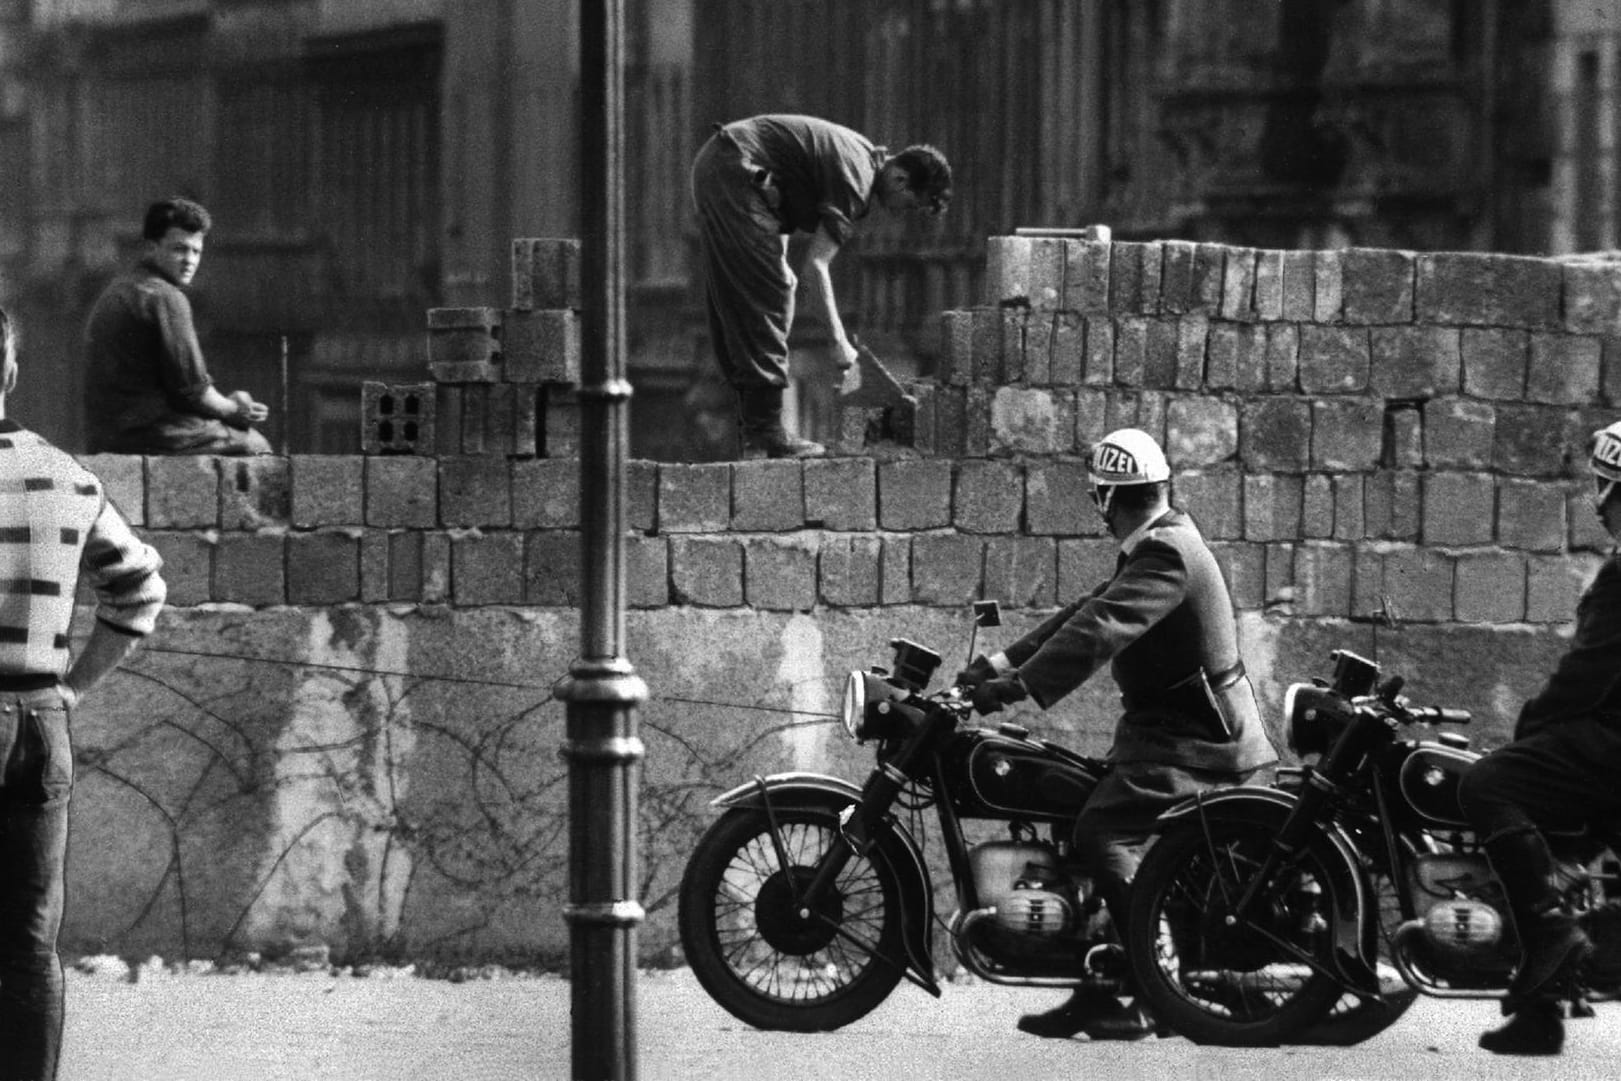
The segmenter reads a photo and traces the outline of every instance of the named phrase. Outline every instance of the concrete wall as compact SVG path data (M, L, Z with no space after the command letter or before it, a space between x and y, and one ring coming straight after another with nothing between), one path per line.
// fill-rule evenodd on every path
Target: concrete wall
M825 768L859 780L868 763L834 719L845 670L889 661L888 640L902 635L940 650L948 675L967 654L967 602L986 595L1004 601L1008 624L979 638L993 650L1111 571L1114 550L1086 499L1079 451L1108 428L1135 423L1166 440L1177 498L1209 535L1232 581L1246 659L1272 716L1287 682L1326 672L1329 649L1351 647L1406 675L1414 698L1475 710L1478 742L1498 743L1563 647L1576 597L1608 545L1585 502L1581 446L1621 393L1621 277L1607 264L1393 251L1271 252L1182 243L1100 244L1064 239L992 238L986 304L945 315L951 344L938 379L908 387L919 406L916 447L876 446L826 461L629 466L628 655L651 689L641 720L649 748L641 800L646 954L673 942L674 889L711 795L757 771ZM433 315L438 403L458 402L457 443L443 424L417 454L259 459L86 458L166 560L172 603L151 643L75 716L79 761L66 948L195 956L322 942L339 957L549 962L567 954L562 709L548 694L578 650L578 465L543 433L466 442L467 422L517 372L566 390L567 359L521 355L539 339L506 332L546 306L520 289L512 308ZM1101 679L1049 712L1019 718L1087 752L1106 751L1116 703Z

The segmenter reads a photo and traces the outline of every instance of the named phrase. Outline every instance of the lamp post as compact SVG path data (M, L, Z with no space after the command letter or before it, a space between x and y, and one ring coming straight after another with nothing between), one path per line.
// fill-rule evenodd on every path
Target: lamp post
M639 876L636 830L639 765L644 754L635 713L647 690L623 652L625 576L624 543L624 467L628 452L629 383L625 375L623 50L624 0L580 0L582 286L580 421L580 493L582 560L581 653L558 692L566 707L566 736L560 752L569 764L569 900L565 910L571 938L572 1076L577 1081L629 1081L636 1076L635 1035L636 930L644 915L635 893Z

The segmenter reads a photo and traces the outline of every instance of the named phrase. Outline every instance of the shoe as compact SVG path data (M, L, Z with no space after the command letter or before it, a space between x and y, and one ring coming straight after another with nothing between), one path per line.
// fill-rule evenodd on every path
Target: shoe
M1156 1027L1148 1012L1134 1000L1129 1005L1116 1002L1113 1010L1098 1017L1086 1025L1083 1030L1092 1041L1132 1041L1156 1034Z
M1135 1004L1127 1006L1114 996L1105 992L1083 988L1075 992L1068 1001L1053 1010L1021 1016L1017 1024L1018 1030L1044 1038L1069 1038L1083 1032L1092 1040L1135 1040L1154 1033L1154 1027L1144 1011Z
M1552 999L1542 998L1524 1004L1505 1025L1482 1034L1478 1041L1480 1047L1496 1054L1536 1056L1558 1055L1563 1047L1565 1032L1559 1004Z
M1573 973L1593 950L1591 942L1572 916L1559 910L1551 910L1526 921L1530 928L1523 936L1524 959L1509 989L1512 996L1521 998L1533 996L1558 980Z
M782 420L784 393L783 388L767 386L740 391L741 441L743 458L800 459L826 456L826 449L820 444L791 435L785 428Z

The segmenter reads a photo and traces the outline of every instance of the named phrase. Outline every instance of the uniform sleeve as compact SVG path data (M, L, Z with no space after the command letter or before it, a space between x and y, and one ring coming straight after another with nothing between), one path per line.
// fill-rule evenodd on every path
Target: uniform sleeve
M1577 627L1569 648L1561 658L1543 689L1523 707L1515 729L1518 738L1546 724L1610 711L1621 713L1621 564L1613 560L1606 564L1579 605Z
M1118 574L1099 591L1068 610L1070 614L1051 629L1031 655L1018 664L1019 675L1034 700L1046 709L1084 682L1100 668L1181 604L1187 593L1188 572L1180 553L1172 546L1149 539L1138 544ZM1009 660L1015 660L1015 650L1009 649Z
M103 500L99 515L91 527L82 556L82 567L88 583L97 597L96 617L102 623L125 634L141 636L151 633L166 599L166 586L160 574L162 560L156 551L136 537L124 518L110 502Z
M170 287L153 292L154 315L162 345L157 363L165 393L196 405L212 383L196 333L189 300L178 288Z

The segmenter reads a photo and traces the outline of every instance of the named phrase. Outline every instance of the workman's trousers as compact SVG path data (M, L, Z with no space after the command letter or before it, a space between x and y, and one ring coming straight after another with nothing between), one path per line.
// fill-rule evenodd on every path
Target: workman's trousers
M73 767L68 715L55 688L0 695L0 909L0 1081L52 1081L56 1076L63 1023L63 972L56 948L64 902L64 868Z
M793 320L796 279L787 262L787 240L764 192L755 183L759 170L745 159L730 137L717 130L698 153L692 170L691 185L698 218L710 335L724 377L740 392L768 387L787 387L789 358L788 335Z

